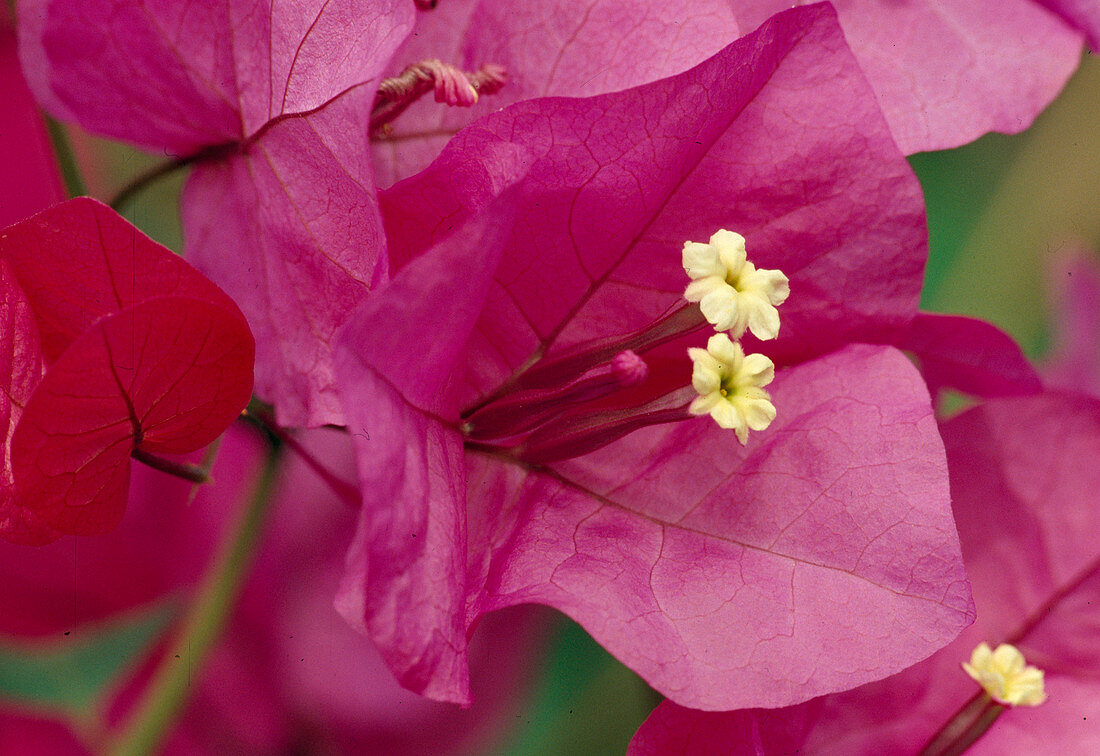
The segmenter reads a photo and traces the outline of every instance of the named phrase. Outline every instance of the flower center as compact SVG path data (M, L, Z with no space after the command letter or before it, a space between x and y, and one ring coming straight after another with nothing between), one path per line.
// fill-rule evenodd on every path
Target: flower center
M708 245L686 242L682 262L691 280L684 295L688 302L699 302L699 308L681 304L642 329L626 335L585 343L542 357L519 371L488 397L461 414L467 447L507 454L536 465L587 454L639 428L707 415L746 444L749 431L764 431L777 414L764 387L774 378L774 363L762 354L745 354L736 339L747 329L762 338L774 338L780 328L776 308L790 293L786 277L778 271L758 270L745 259L744 238L720 229ZM687 351L692 361L691 387L683 385L658 394L629 391L647 381L651 367L642 356L663 344L713 324L719 331L729 321L735 339L721 332L710 337L706 349L691 348ZM718 318L713 317L717 300L725 302Z
M775 339L779 331L779 316L776 307L784 302L790 294L788 278L778 270L757 269L747 258L745 239L739 234L722 229L712 235L708 243L686 242L683 251L683 267L691 279L684 296L690 302L698 302L705 317L719 331L729 331L734 339L739 339L748 330L761 340Z
M1034 666L1026 665L1023 655L1016 647L1009 644L1000 644L994 651L984 642L975 647L970 662L961 664L966 673L980 684L992 699L1003 705L1014 706L1037 706L1046 700L1043 672Z

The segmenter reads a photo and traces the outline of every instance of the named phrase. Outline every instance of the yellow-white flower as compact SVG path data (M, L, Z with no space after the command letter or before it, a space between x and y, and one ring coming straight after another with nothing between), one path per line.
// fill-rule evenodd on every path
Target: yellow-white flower
M780 324L777 307L786 300L790 293L788 278L778 270L758 269L746 259L745 239L739 234L722 229L711 236L708 244L687 241L684 246L682 261L685 271L692 280L683 295L688 302L698 302L703 315L719 331L729 331L735 340L748 330L761 340L773 339L778 335Z
M1002 644L992 651L987 643L981 642L973 652L970 662L961 664L965 671L984 688L991 698L1001 704L1013 706L1037 706L1046 700L1043 671L1033 666L1027 666L1021 652L1014 645Z
M695 415L709 414L721 427L734 430L740 442L746 444L749 430L759 431L767 428L776 415L776 409L763 387L774 379L774 365L771 360L760 354L745 355L739 343L733 343L727 334L719 333L710 337L706 349L689 348L688 352L693 362L692 385L699 395L691 404L688 411Z

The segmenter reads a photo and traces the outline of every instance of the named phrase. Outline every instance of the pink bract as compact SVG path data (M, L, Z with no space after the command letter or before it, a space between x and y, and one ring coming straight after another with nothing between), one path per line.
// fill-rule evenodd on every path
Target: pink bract
M1043 373L1047 385L1100 397L1100 266L1094 252L1074 244L1062 252L1054 259L1050 269L1050 292L1049 299L1054 316L1053 351L1045 363Z
M136 450L153 454L181 454L197 450L217 438L247 403L252 385L253 340L241 313L226 295L170 251L152 242L109 208L84 198L65 202L0 232L0 281L4 288L3 351L11 371L0 406L6 419L4 483L0 527L5 538L25 543L45 543L65 533L101 534L114 528L123 514L129 485L129 455Z
M1100 468L1090 462L1100 454L1100 401L1062 393L1034 397L991 401L943 424L943 434L951 470L952 496L967 570L973 584L979 619L956 640L926 661L886 680L788 709L711 713L692 711L668 702L658 707L634 738L630 754L685 754L738 752L743 749L814 754L916 753L978 689L960 667L980 641L1018 645L1028 662L1044 670L1048 701L1035 708L1018 707L1005 712L967 753L1091 753L1100 748L1100 684L1097 680L1100 659L1094 633L1100 616L1100 548L1094 535L1100 527Z
M0 141L0 165L5 166L0 178L0 228L29 216L48 206L65 198L56 163L40 112L22 76L16 52L16 38L9 10L6 6L0 13L0 90L3 94L5 103L0 112L0 134L5 135Z
M1042 5L1065 20L1067 24L1084 31L1093 52L1100 51L1100 4L1093 0L1036 0Z
M933 397L941 388L951 388L984 398L1037 394L1043 389L1038 375L1011 337L990 323L969 317L920 312L913 320L907 332L895 342L898 347L911 351L917 356L922 374Z
M398 276L363 306L344 332L338 372L358 455L364 506L339 599L342 613L368 632L403 685L435 698L467 702L466 635L483 613L518 603L545 602L574 616L603 644L665 695L701 708L784 704L891 674L942 646L972 619L972 609L948 505L945 463L924 384L906 359L892 347L868 345L900 334L914 316L926 247L919 187L895 146L830 9L821 6L784 13L690 72L642 87L587 99L546 98L516 104L461 131L432 166L382 195ZM744 232L756 264L786 271L792 288L778 341L752 347L784 364L773 385L780 418L744 448L706 420L640 430L590 455L547 465L519 465L463 447L458 413L494 389L530 357L645 327L680 299L687 280L679 261L683 241L705 239L721 226ZM645 354L652 373L642 392L668 381L686 385L691 371L684 349L699 339L683 338Z
M951 148L971 141L989 131L1015 133L1025 129L1054 98L1079 64L1082 47L1081 23L1090 22L1094 31L1100 12L1093 1L1084 0L1091 8L1074 18L1071 12L1059 17L1032 0L975 0L962 4L943 3L938 0L915 0L908 2L880 2L876 0L835 0L835 5L845 36L873 88L899 147L906 153ZM796 3L789 0L729 0L744 32L753 29L772 14ZM1052 0L1041 5L1074 5Z
M787 0L725 0L690 3L660 3L649 0L566 0L503 6L490 0L453 0L417 17L416 32L396 54L390 73L423 58L441 58L471 71L486 63L503 64L510 74L505 90L470 109L444 109L427 102L414 106L373 143L380 185L387 186L422 169L463 125L506 104L531 97L592 95L638 85L683 71L783 9L804 3ZM835 5L848 42L875 91L895 139L905 154L959 146L993 130L1012 133L1025 129L1061 89L1079 62L1083 30L1095 45L1100 24L1100 7L1092 0L1012 0L1008 5L992 0L951 7L935 2L891 3L839 0Z
M504 4L490 0L447 0L431 11L418 13L415 31L395 55L389 74L397 74L403 66L425 59L438 58L471 71L485 64L503 65L509 80L501 92L484 98L474 108L443 108L429 101L415 104L372 142L379 185L388 186L425 168L455 133L481 116L516 101L543 96L587 96L628 88L679 73L712 55L740 35L727 0L666 1L640 0L545 0Z
M188 258L230 293L245 312L258 341L256 392L274 403L282 424L318 425L342 420L331 380L331 342L338 325L367 292L386 277L385 250L367 147L368 121L376 87L389 56L410 30L414 10L409 0L366 3L316 0L277 6L245 0L214 4L172 0L151 5L135 0L29 0L19 5L21 55L33 92L50 113L91 130L180 157L202 155L183 192L182 211Z

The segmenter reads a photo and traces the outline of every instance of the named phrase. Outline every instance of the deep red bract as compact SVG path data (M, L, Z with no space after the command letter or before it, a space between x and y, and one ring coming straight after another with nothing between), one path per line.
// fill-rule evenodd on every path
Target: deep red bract
M64 533L97 534L112 530L122 517L129 485L129 456L135 449L154 454L181 454L199 449L218 437L247 403L251 393L255 344L244 318L231 299L173 253L147 238L113 211L92 199L80 198L53 207L0 233L0 283L3 287L1 342L11 370L0 407L6 416L5 463L0 508L0 535L21 543L46 543Z

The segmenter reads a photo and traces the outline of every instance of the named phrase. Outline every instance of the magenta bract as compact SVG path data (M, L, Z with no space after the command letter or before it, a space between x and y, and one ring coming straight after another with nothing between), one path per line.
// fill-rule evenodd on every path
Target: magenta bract
M258 340L256 392L274 403L282 424L318 425L342 420L331 371L331 342L338 325L366 293L386 277L385 250L367 147L367 129L374 93L389 56L410 30L414 9L408 0L365 3L323 0L274 6L245 0L214 4L173 0L150 6L137 0L31 0L19 6L21 56L37 99L54 115L95 131L177 156L201 156L181 198L186 253L193 263L226 289L242 307Z
M1038 394L1043 388L1038 374L1011 337L990 323L970 317L919 312L906 333L895 341L896 345L916 354L922 374L933 396L941 389L950 388L984 398Z
M439 58L471 71L485 64L503 65L508 75L507 86L470 108L442 108L428 101L416 104L372 142L379 185L388 186L423 169L435 158L451 136L479 117L516 101L542 96L587 96L628 88L682 72L720 50L739 36L728 0L664 0L545 0L520 6L485 0L451 0L417 16L415 32L395 55L389 74L394 75L404 66L424 59Z
M1007 710L968 752L979 754L1030 753L1089 753L1100 747L1100 733L1094 723L1100 715L1099 653L1094 638L1100 610L1100 548L1094 535L1100 525L1100 472L1091 462L1100 452L1100 401L1079 396L1050 394L1034 397L991 401L943 424L943 432L951 473L952 497L967 570L973 584L979 619L954 642L925 661L886 680L788 709L711 713L692 711L668 702L658 707L634 738L630 754L693 754L757 749L814 754L916 753L979 688L959 667L979 642L1012 643L1022 651L1028 662L1044 670L1048 701L1036 707Z
M1040 6L1074 5L1060 0L978 0L955 6L932 0L885 4L876 0L838 0L834 3L847 39L877 97L899 147L907 154L953 147L972 141L987 131L1020 132L1053 100L1080 62L1082 44L1081 23L1090 17L1095 31L1097 9L1081 13L1078 18L1049 12ZM791 5L790 0L729 0L742 30L750 30L775 13Z
M547 98L518 103L468 126L427 170L382 194L397 277L360 308L343 334L337 365L360 470L364 506L338 602L344 614L368 632L403 685L436 698L467 702L466 636L482 614L514 603L545 602L568 613L665 695L696 706L782 705L895 672L945 643L972 619L972 608L949 510L945 463L923 381L894 348L870 345L901 333L915 314L925 252L924 222L919 187L893 142L830 9L820 6L786 12L693 70L640 88L586 99ZM679 303L687 280L679 261L683 241L705 239L721 226L745 233L757 264L787 272L792 290L778 341L751 345L783 364L772 387L780 419L744 446L705 419L640 430L584 456L532 465L464 443L463 416L511 379L535 382L530 360L554 360L643 328ZM702 345L696 334L645 351L650 376L630 397L687 385L691 371L685 347Z

